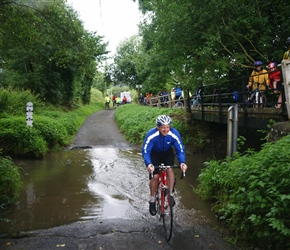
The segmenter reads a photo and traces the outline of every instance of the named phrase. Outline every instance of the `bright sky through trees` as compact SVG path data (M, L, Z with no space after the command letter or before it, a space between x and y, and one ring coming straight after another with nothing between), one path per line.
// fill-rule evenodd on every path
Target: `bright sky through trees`
M84 26L86 30L93 31L97 31L97 35L104 35L104 42L109 42L108 49L114 53L119 43L126 38L138 33L138 28L137 26L139 22L141 14L139 12L138 7L138 3L131 0L67 0L67 3L73 7L80 15L80 19L84 22Z

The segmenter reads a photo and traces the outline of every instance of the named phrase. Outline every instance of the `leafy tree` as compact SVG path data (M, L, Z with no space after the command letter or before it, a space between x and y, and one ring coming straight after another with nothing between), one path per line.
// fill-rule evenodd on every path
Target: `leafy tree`
M10 86L21 89L29 89L33 92L39 95L42 99L55 104L65 104L69 105L79 99L84 103L88 103L90 98L90 90L98 63L105 59L106 49L106 44L102 42L102 37L84 30L83 25L75 11L66 5L64 0L42 1L28 1L14 0L16 1L3 2L0 11L0 50L1 64L0 66L3 70L1 83L5 87Z
M153 51L166 61L167 67L174 71L176 78L182 79L189 84L200 76L207 82L219 81L224 82L249 73L255 60L261 60L266 63L272 60L279 62L282 57L284 41L289 34L285 33L290 21L286 14L290 7L285 1L272 2L268 1L232 1L228 0L224 1L208 0L203 1L191 0L139 0L140 8L147 18L143 23L142 35L147 51Z

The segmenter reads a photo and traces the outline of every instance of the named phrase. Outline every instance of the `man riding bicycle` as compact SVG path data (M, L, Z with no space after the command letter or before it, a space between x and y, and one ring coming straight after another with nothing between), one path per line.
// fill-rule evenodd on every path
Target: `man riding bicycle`
M149 130L146 135L144 141L142 148L142 153L147 170L149 173L153 173L153 177L150 181L150 193L149 210L151 215L156 215L156 209L155 192L158 185L159 173L159 169L155 169L154 166L158 166L162 163L167 166L173 166L174 164L175 154L172 148L174 148L176 153L180 168L182 171L186 171L188 167L187 168L185 157L185 152L183 143L181 137L179 133L175 128L171 127L172 120L169 116L165 115L159 115L156 120L156 127ZM167 179L170 192L170 200L172 207L175 203L173 196L174 181L175 179L173 170L174 169L170 168L166 170L167 172L168 179Z

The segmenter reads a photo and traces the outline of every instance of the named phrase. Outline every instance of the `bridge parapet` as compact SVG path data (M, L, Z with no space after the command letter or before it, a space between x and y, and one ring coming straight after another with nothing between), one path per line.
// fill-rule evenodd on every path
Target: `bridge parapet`
M283 60L282 60L281 64L283 76L283 81L285 96L286 101L285 103L287 110L288 116L288 120L290 120L290 60L285 60L287 59Z

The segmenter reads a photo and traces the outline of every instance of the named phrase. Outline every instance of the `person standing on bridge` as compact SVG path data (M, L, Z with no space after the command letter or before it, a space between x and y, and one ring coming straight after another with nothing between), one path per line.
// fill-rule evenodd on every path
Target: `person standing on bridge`
M286 59L289 60L290 60L290 38L289 36L286 40L286 43L285 41L287 48L287 50L284 54L282 60Z
M260 61L255 61L254 66L255 68L250 75L248 85L246 86L249 90L250 86L252 88L251 91L260 90L258 91L263 92L264 92L269 82L268 78L268 74L267 70L263 69L262 66L262 62ZM259 99L259 92L257 91L255 94L256 103L262 103Z
M277 67L277 66L276 62L270 62L267 67L269 72L269 85L271 89L272 87L274 91L275 92L273 93L278 95L277 105L275 105L275 108L280 108L282 103L282 93L281 72Z
M254 64L255 69L252 72L249 78L249 81L247 86L245 87L250 88L251 86L253 91L254 90L257 88L261 91L265 91L268 84L268 72L264 69L262 67L262 62L260 61L256 61Z
M175 128L171 127L172 120L169 116L165 115L159 115L156 120L156 127L149 130L146 135L144 141L142 148L142 154L144 159L145 165L149 174L153 173L153 177L150 181L150 192L149 211L152 216L156 215L156 205L155 192L158 185L159 173L159 169L155 169L154 166L158 166L162 163L167 166L173 166L174 164L175 155L173 149L174 148L176 153L180 168L182 171L186 171L187 169L184 146L179 132ZM170 200L171 204L174 205L175 203L173 196L174 183L175 179L173 169L169 168L167 171L167 177L168 185L170 192Z

